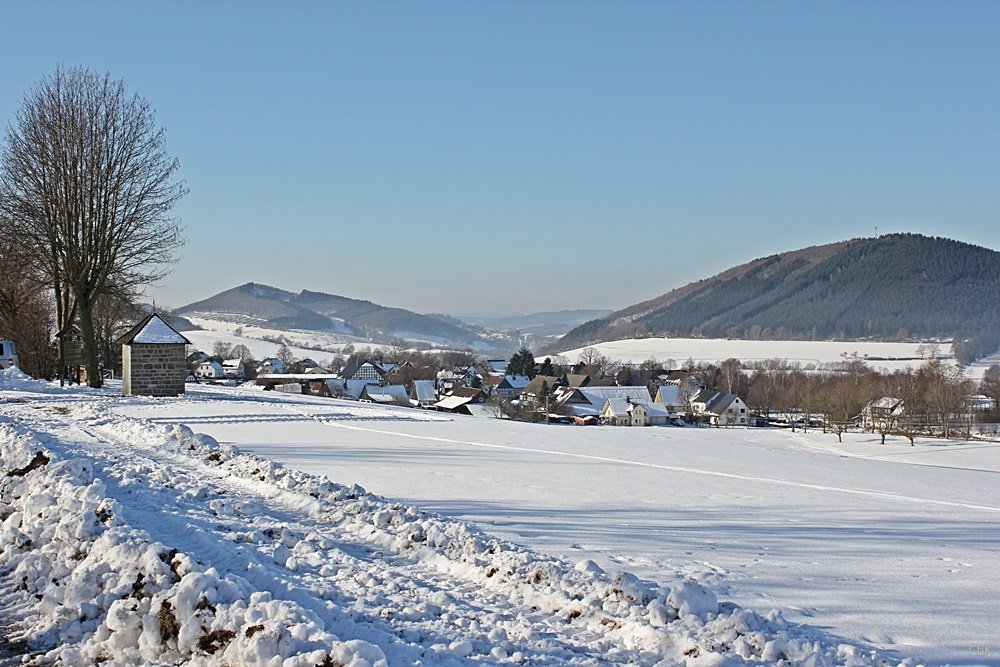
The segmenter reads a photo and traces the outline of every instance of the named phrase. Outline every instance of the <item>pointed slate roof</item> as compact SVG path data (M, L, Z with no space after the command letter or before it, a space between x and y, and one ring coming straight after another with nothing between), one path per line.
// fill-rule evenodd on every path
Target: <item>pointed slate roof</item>
M412 386L412 392L416 400L427 402L439 400L438 399L434 380L414 380Z
M142 344L192 344L189 340L175 330L156 313L151 313L122 337L118 342L123 345Z
M700 403L705 403L707 411L718 414L725 410L731 404L740 397L738 395L711 389L704 389L696 396L694 400Z

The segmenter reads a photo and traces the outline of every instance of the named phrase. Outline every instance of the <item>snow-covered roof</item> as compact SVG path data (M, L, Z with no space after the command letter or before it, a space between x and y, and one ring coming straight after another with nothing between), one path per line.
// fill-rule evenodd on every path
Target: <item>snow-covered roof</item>
M902 402L901 399L893 397L883 397L873 401L872 400L871 407L875 409L893 410Z
M416 400L424 402L429 401L435 401L437 398L437 392L434 381L430 380L415 380L413 383L413 392L415 395Z
M269 357L260 362L259 368L269 368L273 372L282 372L286 365L280 359L273 357Z
M661 403L657 403L642 403L638 404L643 408L648 416L653 417L663 417L668 418L670 417L670 413L666 406Z
M222 368L237 369L243 363L241 359L238 358L234 359L227 359L222 362Z
M645 386L621 386L599 387L588 386L576 389L586 400L596 407L601 408L608 399L616 398L623 399L627 398L636 403L651 403L653 402L648 390Z
M601 411L602 416L608 416L619 417L628 415L631 405L626 398L611 398L606 400L605 404Z
M718 414L724 411L735 401L740 398L738 395L711 389L702 389L694 399L693 402L702 403L706 406L706 411Z
M371 385L377 385L377 381L360 379L358 380L350 379L345 381L344 380L345 393L352 398L358 399L366 388Z
M566 381L569 387L574 388L587 385L591 379L588 374L566 374Z
M175 330L158 315L154 313L141 322L121 339L122 343L127 345L136 344L190 344L189 340Z
M434 407L449 410L453 410L472 401L472 397L464 396L447 396L434 404Z
M530 378L525 375L506 375L502 378L508 385L514 389L523 389L529 384Z
M681 397L681 387L677 384L670 383L662 386L658 388L655 400L666 405L679 406L685 404Z
M367 385L361 395L367 395L368 398L377 403L385 403L408 402L409 398L404 385L389 385L385 386L371 385Z
M465 406L466 408L473 417L483 417L496 418L496 411L493 406L470 403Z
M580 417L599 417L602 411L589 403L568 403L561 407L563 411L570 415Z

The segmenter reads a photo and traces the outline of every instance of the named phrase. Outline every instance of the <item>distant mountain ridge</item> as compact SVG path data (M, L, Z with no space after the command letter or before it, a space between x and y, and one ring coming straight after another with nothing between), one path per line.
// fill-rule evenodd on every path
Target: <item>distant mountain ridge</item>
M487 346L486 342L474 331L430 316L422 315L403 309L382 306L369 301L305 290L297 294L266 285L248 283L174 310L179 315L199 314L244 317L274 329L299 329L336 332L383 342L393 338L427 341L473 347Z
M802 249L758 259L583 324L567 333L557 344L561 350L571 349L605 341L652 336L787 339L946 337L975 335L1000 328L1000 252L956 241L913 234L892 234L877 238L857 239Z
M593 319L603 317L613 312L609 309L576 309L525 314L457 314L453 316L470 325L484 327L495 330L516 330L521 333L541 337L562 335L573 328Z

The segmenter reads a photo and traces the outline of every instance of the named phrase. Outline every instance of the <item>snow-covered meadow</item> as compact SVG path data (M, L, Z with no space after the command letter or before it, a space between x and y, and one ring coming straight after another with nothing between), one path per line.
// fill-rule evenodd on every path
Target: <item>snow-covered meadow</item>
M926 354L921 348L926 348L927 343L915 342L843 341L795 341L688 338L643 338L605 342L590 346L609 359L629 363L639 363L653 358L661 362L672 359L681 366L689 359L699 362L717 363L729 358L737 358L745 363L775 359L799 364L804 367L823 367L840 362L858 360L866 362L875 369L891 371L921 364ZM585 348L577 348L561 353L572 363L576 363ZM938 356L950 358L952 353L950 343L937 343Z
M570 427L531 425L248 390L196 387L178 399L123 398L114 392L56 388L7 374L0 388L0 444L2 448L0 606L7 644L77 665L107 657L109 664L499 664L739 664L743 663L872 664L910 659L953 664L998 664L995 639L1000 533L1000 444L896 441L881 447L869 436L853 434L840 446L830 434L735 429Z

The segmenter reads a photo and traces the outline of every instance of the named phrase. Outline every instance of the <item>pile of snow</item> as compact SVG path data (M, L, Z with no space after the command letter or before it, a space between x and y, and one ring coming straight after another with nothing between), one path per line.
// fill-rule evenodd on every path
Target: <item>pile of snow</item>
M0 371L0 390L13 391L21 391L42 392L48 389L49 385L44 381L35 379L26 374L17 367L11 367Z
M121 504L105 496L105 487L85 461L61 460L32 437L7 424L0 427L0 448L5 476L0 483L0 541L4 546L0 558L7 581L37 600L33 612L40 620L30 644L45 652L42 661L66 664L96 664L110 660L115 664L183 664L200 656L202 664L280 664L286 667L337 664L359 667L387 664L378 646L356 641L343 642L325 630L314 614L291 601L273 599L269 593L256 591L246 579L216 569L157 542L123 522Z
M608 574L590 560L573 565L490 536L464 523L437 516L253 456L187 428L113 416L88 403L73 409L58 433L77 428L115 453L116 469L99 469L85 456L73 457L66 444L20 423L0 424L0 545L0 587L20 590L31 644L47 661L68 664L150 664L385 665L394 655L425 664L493 663L574 664L750 664L871 665L885 662L874 651L837 640L813 628L787 623L777 611L764 616L718 600L716 594L693 580L657 586L628 573ZM174 493L174 504L197 503L226 531L200 558L153 540L143 527L131 525L128 517L149 516L167 492ZM259 529L253 517L271 512L272 518L296 510L316 519L313 533L287 528ZM215 477L232 489L253 488L283 510L274 510L213 491L206 479ZM244 548L266 550L272 563L246 565L245 577L229 570ZM137 462L154 453L165 462L203 471L202 480ZM292 580L301 571L322 579L321 599L293 589ZM371 561L345 555L345 545L321 533L320 526L345 540L365 541ZM406 588L416 568L437 587ZM246 527L238 533L222 525Z

